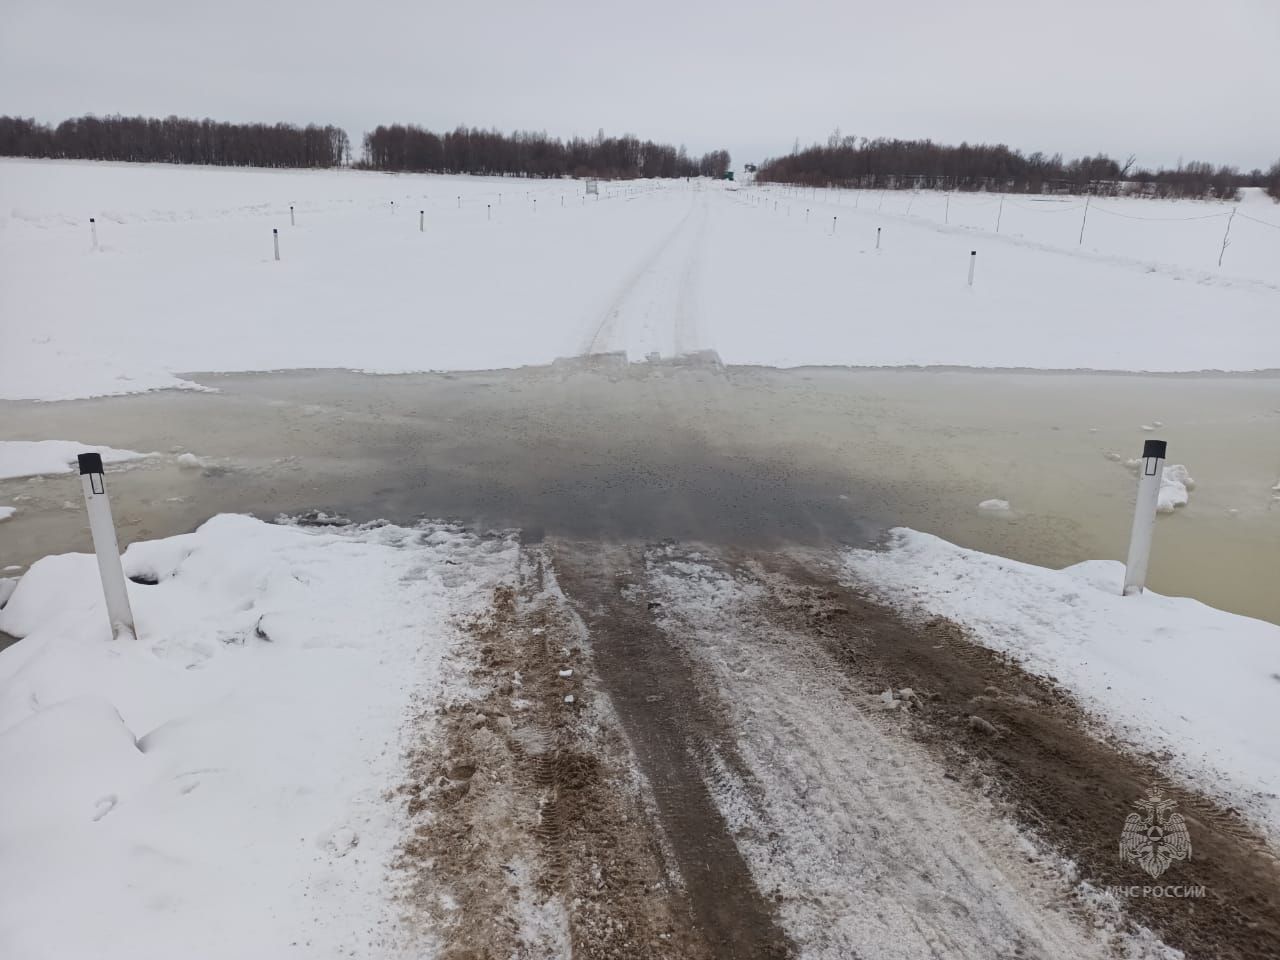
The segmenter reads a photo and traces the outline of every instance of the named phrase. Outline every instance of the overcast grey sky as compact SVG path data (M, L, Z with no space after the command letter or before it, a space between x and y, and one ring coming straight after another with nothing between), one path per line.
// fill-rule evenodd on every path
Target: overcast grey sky
M837 126L846 134L999 142L1030 152L1137 154L1140 165L1174 164L1181 158L1264 168L1280 157L1280 0L969 0L743 2L691 4L666 0L455 3L311 0L0 0L0 112L53 121L82 113L207 116L221 119L337 123L359 144L363 131L381 122L414 122L436 129L467 125L540 130L563 137L605 130L686 145L694 153L726 146L736 166L824 138Z

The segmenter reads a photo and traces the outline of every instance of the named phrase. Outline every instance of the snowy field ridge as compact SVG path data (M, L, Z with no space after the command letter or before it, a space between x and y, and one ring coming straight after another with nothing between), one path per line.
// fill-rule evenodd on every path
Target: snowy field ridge
M1280 838L1280 703L1280 626L1218 610L1188 598L1162 596L1149 590L1139 596L1121 597L1124 565L1115 561L1088 561L1057 571L959 547L929 534L898 527L885 550L849 550L844 557L850 582L869 589L910 614L945 617L965 627L973 640L1012 657L1033 673L1051 678L1078 697L1120 740L1143 752L1168 752L1172 769L1194 789L1225 799L1247 813L1274 838Z
M1058 198L1007 197L999 235L988 224L999 196L891 193L882 198L828 190L806 198L781 189L684 180L604 183L600 199L584 196L581 181L327 171L287 171L0 159L0 315L6 319L0 362L0 399L52 400L194 386L184 373L342 367L379 373L514 368L589 353L624 352L632 362L712 351L731 364L996 367L1171 371L1280 369L1280 341L1272 324L1280 306L1280 211L1247 191L1222 268L1216 265L1226 207L1195 201L1105 200L1078 246L1076 211ZM979 250L975 284L965 283L972 249ZM272 230L279 230L281 260L273 260Z
M360 955L393 937L394 906L387 898L387 864L400 837L398 806L385 797L401 773L400 737L411 692L431 696L439 685L441 660L455 640L454 618L484 604L492 587L514 566L515 546L507 539L482 540L446 527L403 528L384 524L319 532L221 514L190 535L133 544L123 558L127 575L151 582L129 584L140 640L111 642L93 555L48 556L31 567L0 614L0 630L25 638L0 653L0 847L0 940L13 958L279 957L296 950L314 957Z

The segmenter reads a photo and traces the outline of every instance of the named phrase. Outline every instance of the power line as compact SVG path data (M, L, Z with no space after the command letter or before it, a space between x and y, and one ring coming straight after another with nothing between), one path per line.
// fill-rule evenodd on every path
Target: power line
M1046 212L1055 213L1066 212L1080 208L1082 204L1076 203L1066 203L1059 201L1042 201L1046 204L1050 203L1058 209L1049 209L1044 206L1032 206L1010 199L1009 202L1011 205L1036 212Z
M1094 205L1093 209L1108 215L1129 219L1153 222L1178 222L1211 219L1230 215L1230 212L1220 212L1212 214L1187 217L1147 217L1113 211L1099 205Z
M1271 222L1252 217L1246 214L1241 214L1237 212L1237 215L1244 219L1266 226L1276 229L1280 229L1280 224L1271 223Z

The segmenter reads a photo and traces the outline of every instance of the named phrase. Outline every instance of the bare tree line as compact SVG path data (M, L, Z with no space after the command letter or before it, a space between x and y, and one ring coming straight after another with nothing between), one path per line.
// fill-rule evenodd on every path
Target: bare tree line
M836 186L880 189L997 190L1007 192L1158 196L1233 199L1241 186L1260 186L1280 200L1280 161L1267 172L1257 169L1245 174L1232 167L1191 161L1172 170L1136 168L1134 155L1122 163L1103 154L1064 161L1061 154L1048 155L1038 152L1027 155L1003 145L975 144L945 145L926 140L871 139L843 136L836 131L825 144L800 149L798 143L790 155L771 159L759 166L759 180L813 186Z
M830 185L882 189L999 190L1013 192L1232 198L1241 186L1260 186L1280 202L1280 160L1266 172L1258 168L1245 174L1232 167L1191 161L1174 169L1136 169L1133 155L1122 163L1103 154L1064 161L1060 154L1023 154L1002 144L941 145L930 141L842 137L837 130L826 142L764 162L757 173L760 180L817 186ZM345 131L332 125L234 124L207 119L123 117L75 117L51 127L28 118L0 116L0 156L282 167L331 167L350 163L351 146ZM683 149L630 136L560 139L533 132L504 133L463 127L441 134L411 125L380 126L363 137L364 156L357 166L386 171L443 172L543 177L590 176L609 178L702 176L721 177L729 170L730 154L720 149L693 158Z
M605 137L602 130L593 140L574 138L566 142L539 132L502 133L498 131L462 127L440 134L412 125L394 125L378 127L364 136L364 161L359 165L378 170L542 177L661 178L696 176L722 177L729 168L730 158L726 151L714 151L695 158L688 155L684 148L640 140L632 135Z
M115 116L101 117L87 116L66 120L53 127L20 117L0 116L0 155L25 157L279 167L333 167L348 161L350 149L347 133L333 126L249 123L240 124L170 117L164 119Z
M238 124L171 117L165 119L117 116L73 118L52 126L21 117L0 116L0 156L275 167L333 167L350 163L350 142L344 130L333 126L274 124ZM685 149L628 136L562 141L542 133L519 132L511 134L462 127L440 135L415 126L380 126L364 136L364 159L357 165L374 170L514 175L535 177L590 176L610 178L705 176L723 177L731 159L725 150L690 158Z

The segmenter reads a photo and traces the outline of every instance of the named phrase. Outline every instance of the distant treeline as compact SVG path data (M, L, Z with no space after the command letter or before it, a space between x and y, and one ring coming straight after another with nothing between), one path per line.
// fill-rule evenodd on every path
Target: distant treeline
M18 117L0 116L0 156L277 167L333 167L348 161L350 149L347 134L338 127L309 125L304 128L288 124L238 124L171 117L165 119L115 116L102 117L86 116L64 121L53 127Z
M274 124L231 124L205 119L83 116L49 126L28 118L0 116L0 156L277 167L332 167L350 163L350 142L344 130L333 126ZM374 170L512 175L536 177L589 176L608 178L722 176L729 170L730 156L725 150L690 158L685 149L628 136L562 141L542 133L519 132L511 134L462 127L440 135L412 125L380 126L364 136L364 159L356 165Z
M602 131L594 140L575 138L565 142L544 133L518 132L512 134L461 127L441 135L414 125L379 126L364 137L364 167L377 170L525 176L532 177L668 178L694 176L720 177L729 169L730 155L721 149L698 157L689 157L684 148L640 140L633 136L605 137Z
M842 137L837 132L825 144L794 150L791 155L770 159L758 167L758 180L814 186L835 186L886 189L998 190L1008 192L1232 198L1242 186L1264 186L1272 196L1280 200L1280 161L1267 172L1257 169L1245 174L1233 167L1197 162L1182 164L1176 169L1135 169L1132 155L1123 164L1103 154L1064 162L1060 153L1049 156L1039 152L1025 155L1004 145L968 144L949 146L926 140L874 139Z

